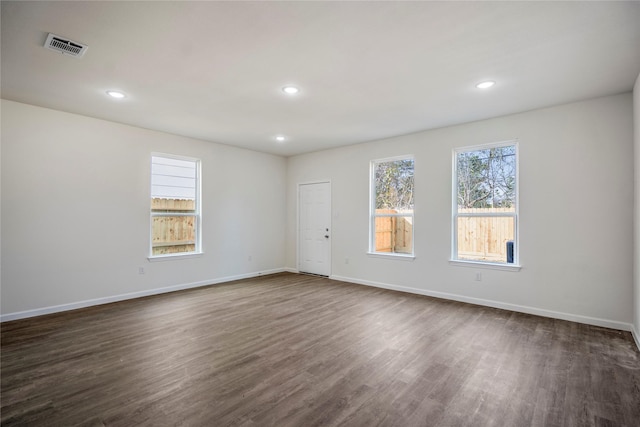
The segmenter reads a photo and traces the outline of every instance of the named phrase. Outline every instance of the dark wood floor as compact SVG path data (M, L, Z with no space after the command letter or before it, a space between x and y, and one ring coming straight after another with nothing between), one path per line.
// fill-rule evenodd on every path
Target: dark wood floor
M629 333L460 303L348 284L321 278L285 273L1 324L1 425L85 426L340 426L640 426L640 356Z

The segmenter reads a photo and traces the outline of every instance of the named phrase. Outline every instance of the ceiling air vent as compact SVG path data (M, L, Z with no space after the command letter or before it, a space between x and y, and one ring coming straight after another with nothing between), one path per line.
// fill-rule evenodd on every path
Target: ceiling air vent
M49 33L44 46L46 48L60 53L65 54L76 57L82 57L88 48L88 46L82 44L74 41L69 40L59 36Z

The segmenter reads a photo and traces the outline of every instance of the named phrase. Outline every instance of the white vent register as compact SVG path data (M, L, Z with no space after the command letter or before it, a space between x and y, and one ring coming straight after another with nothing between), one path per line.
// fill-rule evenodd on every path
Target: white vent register
M82 57L88 48L88 46L56 35L51 33L49 33L44 46L45 48L64 54L79 58Z

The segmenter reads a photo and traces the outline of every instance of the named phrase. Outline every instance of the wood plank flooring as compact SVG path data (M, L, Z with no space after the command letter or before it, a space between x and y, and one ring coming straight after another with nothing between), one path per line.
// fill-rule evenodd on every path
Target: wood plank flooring
M1 422L3 426L506 426L640 426L640 357L630 333L334 281L323 278L285 273L1 324Z

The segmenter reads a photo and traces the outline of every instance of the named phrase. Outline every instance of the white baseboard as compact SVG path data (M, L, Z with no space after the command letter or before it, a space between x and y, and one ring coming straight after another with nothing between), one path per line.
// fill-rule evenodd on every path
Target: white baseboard
M299 272L299 270L295 268L287 267L286 267L282 270L286 272L294 273L298 274Z
M635 327L634 325L631 325L631 332L637 347L640 352L640 336L639 332Z
M126 300L194 288L261 276L283 272L286 269L272 269L267 270L220 278L177 285L111 296L47 307L17 312L0 315L0 322L4 322L72 310Z
M470 297L460 295L420 289L352 278L339 276L330 276L331 279L381 288L422 295L468 303L502 309L545 317L571 321L591 325L632 332L633 325L627 323L585 316L548 310L532 307ZM637 333L634 337L638 345L638 338Z

